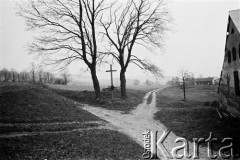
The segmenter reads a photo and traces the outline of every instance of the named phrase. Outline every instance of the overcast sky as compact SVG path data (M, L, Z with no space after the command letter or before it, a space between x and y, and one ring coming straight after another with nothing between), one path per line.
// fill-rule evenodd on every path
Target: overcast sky
M167 37L166 37L164 50L156 50L154 54L147 50L137 47L134 48L134 52L145 55L154 62L162 69L165 76L175 76L181 68L185 68L191 71L197 76L201 74L204 76L219 76L221 69L223 60L228 14L229 10L240 9L240 0L172 0L168 2L168 8L175 21L172 27L173 32L168 33ZM29 68L30 64L34 59L33 56L27 54L26 46L31 40L31 32L25 31L25 24L21 17L16 17L14 8L15 6L14 0L0 0L0 38L0 68L5 67L9 69L14 68L19 71ZM127 72L127 76L130 78L144 78L151 76L131 65ZM75 63L69 69L72 74L76 74L87 75L81 71L82 65ZM105 78L106 74L105 70L107 66L102 66L99 75L100 78ZM116 64L114 67L119 70L118 66ZM118 78L118 73L114 76Z

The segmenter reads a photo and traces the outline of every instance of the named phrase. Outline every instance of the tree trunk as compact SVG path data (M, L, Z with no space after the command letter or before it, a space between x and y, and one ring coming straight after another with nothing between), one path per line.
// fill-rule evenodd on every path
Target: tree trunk
M94 91L95 91L95 95L96 99L97 99L101 98L100 87L98 79L96 73L96 68L94 67L89 69L91 70L91 73L93 83Z
M126 89L126 82L125 73L126 71L122 69L120 73L120 77L121 89L121 96L123 99L127 98Z
M185 87L183 91L184 93L184 100L186 100L186 98Z
M35 74L36 73L32 72L32 80L34 84L35 82Z
M184 100L186 100L186 88L185 79L183 77L183 88L184 96Z

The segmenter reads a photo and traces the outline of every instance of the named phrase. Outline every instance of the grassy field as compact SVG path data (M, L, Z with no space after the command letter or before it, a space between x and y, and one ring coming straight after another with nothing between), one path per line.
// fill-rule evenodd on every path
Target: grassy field
M86 86L71 85L66 85L52 84L47 84L47 86L48 86L55 89L66 90L74 90L83 91L87 90L90 91L94 91L93 86L89 86L85 85Z
M78 108L76 104L72 101L61 96L39 85L34 85L26 83L5 83L0 86L0 119L0 123L17 123L21 122L24 123L29 122L27 123L40 122L50 122L79 121L93 121L100 120L99 118L83 110Z
M210 133L213 132L214 137L219 139L218 143L214 144L214 149L216 150L225 145L220 142L226 137L230 137L234 139L235 148L239 154L240 135L239 137L240 127L240 120L235 118L220 118L217 112L215 107L211 106L205 106L204 103L213 101L218 100L218 97L216 88L207 87L203 87L191 88L187 90L187 101L182 101L183 98L181 90L175 87L172 87L161 90L157 95L157 107L161 110L155 114L155 118L165 125L168 129L174 132L177 136L184 137L191 141L192 141L192 138L208 138ZM207 145L205 143L201 145Z
M121 111L128 112L135 108L139 104L141 103L144 96L149 90L136 90L128 89L127 92L128 98L125 100L121 99L121 94L119 90L115 90L114 93L114 99L111 99L111 92L109 91L103 91L101 92L102 96L101 100L95 100L95 95L93 91L85 91L67 90L53 89L54 92L65 97L81 103L84 103L92 105L96 107L101 107L112 110L117 110Z
M116 131L96 128L104 121L92 114L79 108L72 97L68 98L68 94L72 93L74 96L89 100L83 102L90 102L92 99L88 97L93 97L93 92L78 94L78 92L71 92L60 90L53 90L38 84L20 83L2 83L0 86L0 151L1 159L140 159L142 154L142 147L126 136ZM2 135L14 135L11 137L5 137ZM27 133L27 135L21 136L21 133ZM100 124L92 122L101 122ZM81 96L84 94L85 98Z
M55 124L49 123L44 123L26 124L23 123L21 124L16 123L16 124L1 126L0 127L0 134L6 134L15 133L28 132L33 133L38 132L42 132L46 131L49 132L66 131L70 131L76 129L82 129L96 127L100 125L97 123L59 123Z
M66 85L50 84L47 84L47 86L48 86L55 89L66 90L84 91L94 91L93 86L85 85L78 85L74 84ZM158 84L154 84L152 85L127 85L127 89L133 90L137 90L146 91L153 90L157 88L161 87L163 86ZM103 86L99 86L102 88L100 89L107 88L107 85ZM119 89L119 86L118 87Z
M140 159L143 150L141 146L137 144L131 139L126 136L121 134L116 131L106 130L87 130L82 132L75 132L54 134L42 135L30 136L26 136L8 139L0 139L0 151L1 159L16 159L14 160L23 159L86 159Z

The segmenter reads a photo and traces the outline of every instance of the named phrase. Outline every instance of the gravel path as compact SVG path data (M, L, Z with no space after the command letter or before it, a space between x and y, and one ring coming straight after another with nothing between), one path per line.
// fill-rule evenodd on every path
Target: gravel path
M143 136L142 134L149 130L152 131L161 131L161 136L163 131L167 132L167 128L162 124L154 119L154 113L155 113L160 110L156 107L156 92L160 90L161 89L159 89L148 92L145 96L142 104L138 105L138 107L134 110L128 114L126 114L120 111L109 110L99 107L94 107L87 105L81 106L84 110L88 111L97 116L107 121L112 125L113 125L114 129L131 137L139 144L143 147ZM166 139L163 143L164 145L170 153L173 148L182 145L182 143L175 143L175 141L178 137L172 132L170 132ZM209 159L207 157L206 149L200 148L200 157L205 159ZM159 149L158 152L158 156L162 159L169 159L164 156L163 155ZM150 104L147 104L147 99L150 94L152 94L152 100ZM190 141L189 144L190 153L193 153L193 145ZM181 150L178 154L179 155L181 154ZM164 151L164 152L166 156L166 152Z

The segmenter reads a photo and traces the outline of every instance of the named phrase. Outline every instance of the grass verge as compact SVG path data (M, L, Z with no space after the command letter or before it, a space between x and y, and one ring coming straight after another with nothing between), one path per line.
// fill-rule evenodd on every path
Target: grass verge
M99 126L99 124L91 123L83 123L65 124L57 124L45 123L47 124L39 125L41 124L35 125L22 125L16 124L9 126L0 126L0 134L6 134L14 132L32 132L53 131L68 131L76 129L85 128L95 127Z
M225 145L221 142L224 138L229 137L233 138L234 144L235 144L234 148L235 152L239 154L240 148L239 146L240 142L240 134L239 136L240 128L240 120L235 118L221 119L217 113L216 108L209 106L204 106L204 102L217 100L215 89L193 88L189 89L187 93L187 101L185 102L182 101L181 92L179 89L173 87L164 89L157 94L157 107L161 110L155 114L155 118L165 125L168 129L174 132L177 136L187 138L190 142L194 138L208 138L211 131L214 137L218 138L218 142L213 144L215 152ZM208 143L203 143L202 145L206 146Z
M77 132L73 132L62 134L53 134L32 136L22 137L7 139L0 139L0 154L2 159L66 159L140 159L143 150L141 146L137 144L131 139L126 136L121 134L116 131L106 130L90 130L92 131Z
M50 122L62 122L77 121L81 122L90 121L97 121L101 119L86 111L79 108L74 102L59 95L46 88L41 87L43 86L24 83L4 83L0 85L0 123L27 123Z
M127 92L128 98L124 100L122 99L121 98L121 93L119 90L115 90L114 93L114 99L111 99L111 92L109 91L102 91L101 94L102 97L101 100L95 100L95 93L92 91L83 91L65 90L53 89L54 92L65 97L81 103L84 103L99 107L102 107L106 109L113 110L117 110L126 112L130 111L136 107L137 105L141 103L144 96L147 91L135 90L127 90Z

